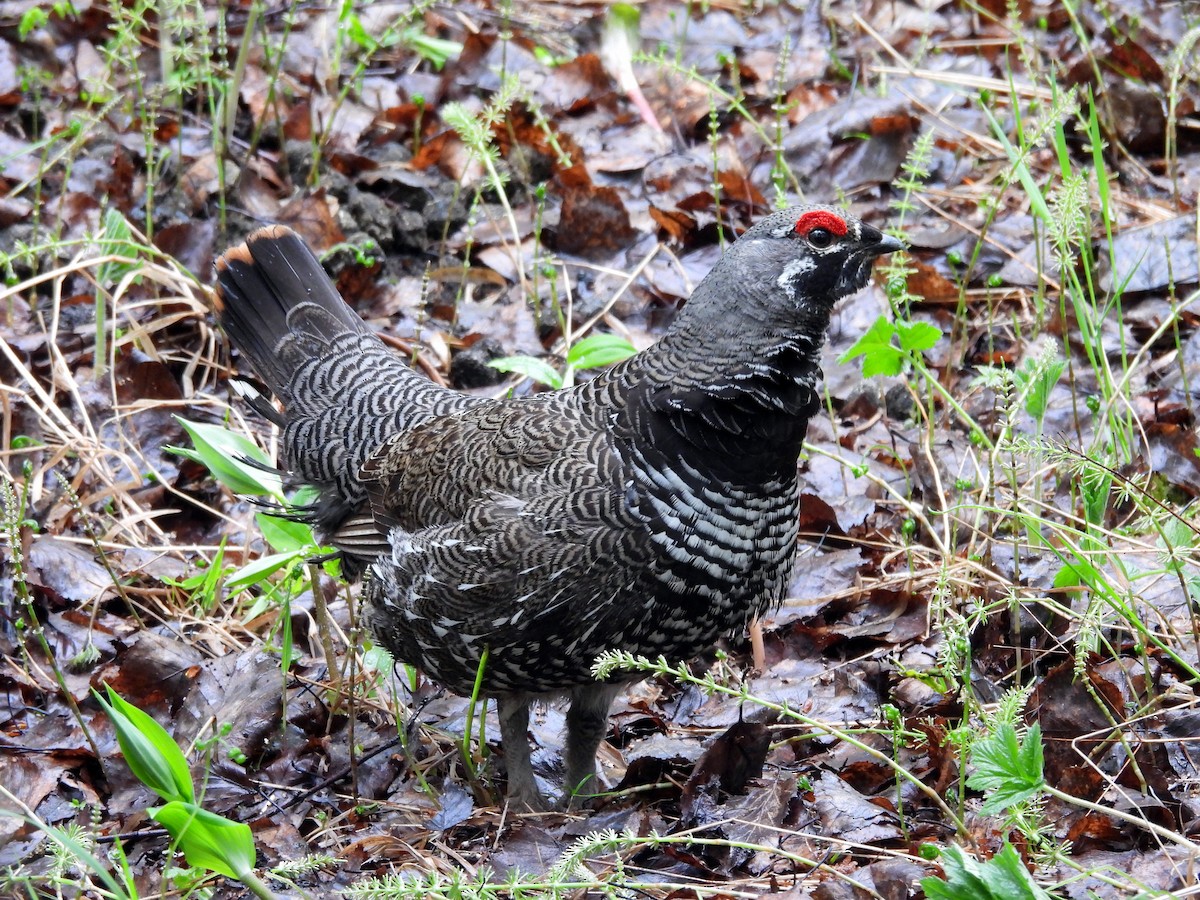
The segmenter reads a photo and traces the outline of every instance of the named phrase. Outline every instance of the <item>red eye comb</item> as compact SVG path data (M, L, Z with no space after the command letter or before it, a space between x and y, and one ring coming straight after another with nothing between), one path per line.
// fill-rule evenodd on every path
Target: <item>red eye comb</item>
M802 235L806 235L814 229L822 228L839 237L844 236L847 232L847 224L840 216L825 210L815 210L803 214L797 221L794 228L795 232Z

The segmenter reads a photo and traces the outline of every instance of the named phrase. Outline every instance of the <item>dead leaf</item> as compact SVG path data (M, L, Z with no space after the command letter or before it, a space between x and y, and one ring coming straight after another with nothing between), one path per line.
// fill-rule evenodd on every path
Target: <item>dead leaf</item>
M1122 230L1113 239L1111 253L1102 254L1100 284L1102 290L1111 291L1119 286L1127 293L1159 290L1170 284L1182 285L1196 282L1200 277L1200 258L1195 215L1184 215L1138 228Z
M29 579L34 584L54 592L59 597L72 603L83 604L100 600L115 593L112 577L96 559L93 549L48 535L38 535L33 540L29 554Z
M346 239L336 220L336 201L326 195L322 188L310 194L300 195L280 209L276 217L277 221L294 229L315 252L327 250Z
M824 834L835 835L844 840L867 843L898 839L901 833L897 823L895 814L872 803L835 774L822 771L811 779L813 798L812 805L818 817Z
M559 221L555 234L555 246L558 251L596 260L607 259L631 243L637 235L630 225L629 216L619 195L614 188L595 185L581 164L559 172L554 184L563 201Z

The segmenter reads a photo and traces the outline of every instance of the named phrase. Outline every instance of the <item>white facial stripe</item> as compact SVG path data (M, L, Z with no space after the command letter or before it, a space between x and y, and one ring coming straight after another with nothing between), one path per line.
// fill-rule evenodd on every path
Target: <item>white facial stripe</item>
M778 286L786 293L791 300L795 300L795 291L794 282L800 276L816 268L816 264L809 256L802 256L789 261L785 266L777 281Z

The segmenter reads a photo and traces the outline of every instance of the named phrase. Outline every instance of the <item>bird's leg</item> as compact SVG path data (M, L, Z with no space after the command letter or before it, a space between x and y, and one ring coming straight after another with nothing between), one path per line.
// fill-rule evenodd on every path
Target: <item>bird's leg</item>
M594 683L575 687L570 693L571 703L566 717L567 729L565 757L566 765L563 805L568 808L576 808L583 805L590 797L599 793L601 788L596 765L596 752L607 731L609 710L613 700L623 686L604 683Z
M541 811L548 808L537 787L532 768L528 733L529 711L529 699L524 693L502 694L497 699L501 736L508 777L507 801L519 811Z

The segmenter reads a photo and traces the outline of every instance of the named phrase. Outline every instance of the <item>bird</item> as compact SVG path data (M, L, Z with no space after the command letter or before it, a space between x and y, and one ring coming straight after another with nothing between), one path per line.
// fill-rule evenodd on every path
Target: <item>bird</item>
M562 807L579 807L600 792L596 756L615 696L641 676L622 673L597 682L592 663L607 650L683 662L783 603L798 539L798 459L809 420L819 408L820 355L835 302L866 287L877 258L903 248L905 243L838 208L806 204L769 213L730 244L653 345L587 380L557 391L494 399L466 395L417 374L348 306L303 240L283 226L263 226L217 260L213 307L219 324L279 406L260 393L247 399L281 429L279 469L292 481L315 487L318 499L296 512L341 556L344 574L362 578L362 616L378 643L449 690L469 697L479 688L496 700L509 803L522 810L548 810L531 766L528 726L531 702L567 698Z

